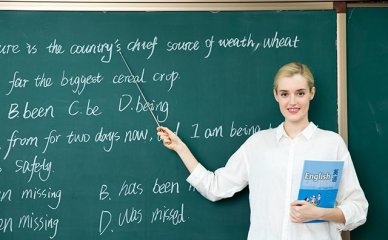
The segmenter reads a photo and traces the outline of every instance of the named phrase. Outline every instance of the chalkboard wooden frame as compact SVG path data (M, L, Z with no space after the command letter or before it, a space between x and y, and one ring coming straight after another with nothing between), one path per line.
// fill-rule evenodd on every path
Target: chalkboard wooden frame
M18 10L61 11L234 11L267 10L322 10L333 9L333 2L312 1L308 2L284 1L281 3L275 1L271 2L257 1L244 1L244 3L240 3L235 1L224 1L215 3L210 1L196 1L199 3L194 3L190 1L157 1L138 1L134 2L128 1L95 1L91 2L82 0L74 1L63 1L55 0L42 2L34 0L28 0L26 1L14 1L0 2L0 10Z
M348 123L347 114L348 116L347 109L347 75L346 68L347 70L346 59L346 13L341 12L337 12L337 42L338 46L337 51L337 74L338 74L337 78L338 88L338 131L346 143L348 142Z

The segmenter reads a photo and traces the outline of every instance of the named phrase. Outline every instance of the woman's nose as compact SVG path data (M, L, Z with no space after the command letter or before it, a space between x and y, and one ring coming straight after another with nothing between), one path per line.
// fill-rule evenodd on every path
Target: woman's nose
M291 105L296 104L296 102L295 95L290 95L290 104L293 104Z

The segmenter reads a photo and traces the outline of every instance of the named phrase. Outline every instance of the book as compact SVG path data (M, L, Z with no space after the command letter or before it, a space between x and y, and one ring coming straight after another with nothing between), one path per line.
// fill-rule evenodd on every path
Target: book
M333 208L335 205L338 189L341 180L344 161L321 161L305 160L302 174L300 188L298 196L298 200L304 200L315 206L325 208ZM305 223L320 222L324 222L321 220L313 220Z

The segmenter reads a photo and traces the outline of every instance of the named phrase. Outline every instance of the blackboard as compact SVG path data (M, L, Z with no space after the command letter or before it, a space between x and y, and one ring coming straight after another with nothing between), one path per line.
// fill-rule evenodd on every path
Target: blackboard
M201 162L211 170L224 165L231 154L255 131L276 126L283 120L272 94L273 77L280 66L291 61L298 61L308 64L315 75L318 91L311 110L311 120L323 128L337 131L336 46L336 24L334 11L170 12L52 12L4 11L0 14L0 76L1 80L0 143L1 150L0 173L0 233L1 239L200 239L246 239L249 225L248 189L230 199L211 204L186 183L187 171L176 155L162 146L156 135L156 126L133 81L138 81L161 124L170 127L187 143ZM135 75L130 76L117 50L122 51Z
M388 17L388 8L352 8L347 11L348 25L348 80L349 114L349 146L359 179L370 205L366 224L351 233L351 240L372 239L386 239L388 224L382 217L388 215L388 208L384 201L388 196L388 181L386 177L388 164L386 152L388 144L388 98L385 93L388 89L388 47L388 31L387 27Z

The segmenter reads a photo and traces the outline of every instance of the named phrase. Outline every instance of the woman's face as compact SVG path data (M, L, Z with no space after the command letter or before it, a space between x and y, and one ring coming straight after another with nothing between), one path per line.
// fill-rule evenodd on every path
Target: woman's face
M278 84L277 89L274 90L274 95L276 100L279 104L280 110L285 119L285 123L300 124L304 124L308 123L308 118L309 102L313 99L315 92L315 86L310 90L306 79L300 74L297 74L291 77L285 77L278 79Z

